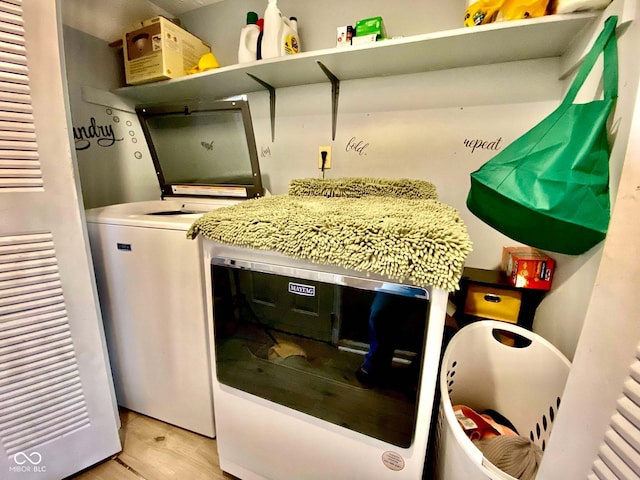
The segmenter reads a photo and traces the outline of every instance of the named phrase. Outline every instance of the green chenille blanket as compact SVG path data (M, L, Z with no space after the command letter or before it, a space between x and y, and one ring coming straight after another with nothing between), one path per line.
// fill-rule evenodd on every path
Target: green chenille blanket
M356 178L323 179L309 178L291 180L288 195L301 196L315 196L361 198L367 196L385 196L415 199L438 199L435 186L429 182L420 180L404 179Z
M243 202L206 213L193 224L186 235L194 239L198 234L212 240L233 245L273 251L321 264L331 264L363 272L371 272L387 276L391 280L421 286L432 286L452 292L457 289L466 258L472 247L466 228L455 209L436 200L435 187L428 182L411 180L349 179L326 180L304 179L291 181L289 195L276 195Z

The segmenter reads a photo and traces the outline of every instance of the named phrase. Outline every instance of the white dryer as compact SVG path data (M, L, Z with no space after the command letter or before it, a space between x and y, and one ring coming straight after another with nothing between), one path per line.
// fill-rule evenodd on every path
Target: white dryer
M162 193L162 200L114 205L88 210L86 216L99 296L118 404L126 408L210 437L215 437L211 375L211 321L207 315L202 260L202 241L187 239L186 234L191 224L204 212L263 194L248 104L242 100L192 105L141 106L137 110L152 154Z
M425 467L428 443L432 440L436 385L448 295L446 291L432 287L424 288L392 284L385 277L284 256L278 253L226 245L205 239L203 243L208 316L212 319L213 377L219 462L222 470L244 480L351 480L355 479L410 480L429 477L429 469ZM388 303L387 325L396 330L393 355L387 373L374 385L363 384L356 374L368 350L369 314L377 298Z

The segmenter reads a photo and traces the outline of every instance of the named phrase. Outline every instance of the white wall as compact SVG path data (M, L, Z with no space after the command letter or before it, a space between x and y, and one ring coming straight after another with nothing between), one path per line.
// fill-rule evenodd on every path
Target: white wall
M267 188L274 194L286 193L291 178L318 176L317 153L318 145L333 145L333 168L326 173L328 177L352 176L407 177L429 180L437 186L441 199L457 208L468 227L474 246L467 265L482 268L498 267L502 246L517 244L481 222L467 211L465 204L470 173L492 157L496 151L478 149L472 152L464 143L465 139L500 140L499 146L507 145L540 120L558 104L565 86L559 78L565 67L558 58L383 78L341 82L336 141L331 140L331 91L329 83L280 89L277 94L275 142L271 141L267 92L249 95L261 168ZM280 0L278 4L284 14L298 16L302 48L307 50L333 47L335 26L354 22L359 18L382 14L389 35L408 35L459 27L466 2L385 2L381 0L362 2ZM558 262L553 288L539 308L533 327L572 359L579 336L600 260L602 246L598 246L580 257L551 254ZM253 0L238 2L226 1L185 14L182 19L187 29L210 43L220 63L227 65L235 62L240 29L250 8L262 14L267 1ZM127 185L116 201L136 200L134 185L140 185L144 195L151 195L151 188L147 189L148 174L138 177L129 169L133 161L127 152L109 157L114 169L89 174L91 160L79 158L80 169L91 178L86 182L83 174L83 194L105 201L107 193L94 179ZM619 148L612 160L612 172L620 172L631 113L624 106L615 113ZM625 105L635 98L636 60L632 68L621 68L621 104ZM92 71L76 68L75 84L92 83L97 80ZM621 63L629 62L633 45L621 41ZM360 152L347 148L352 140L368 146ZM67 54L67 63L79 62L82 56ZM81 110L77 98L72 110ZM145 169L141 157L140 172ZM615 174L611 184L618 184Z
M111 204L160 198L160 191L149 152L140 125L134 112L87 102L83 93L88 86L106 92L124 84L124 78L121 55L104 41L69 27L64 27L63 33L73 127L76 140L76 153L85 208L92 208Z

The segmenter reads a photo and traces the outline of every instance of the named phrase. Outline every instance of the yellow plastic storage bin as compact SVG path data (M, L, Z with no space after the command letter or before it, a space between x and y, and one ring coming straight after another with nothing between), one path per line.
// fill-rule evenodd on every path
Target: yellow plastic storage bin
M503 321L513 323L517 323L522 301L522 292L510 289L502 289L497 287L484 285L472 284L468 288L464 308L464 314L476 317Z

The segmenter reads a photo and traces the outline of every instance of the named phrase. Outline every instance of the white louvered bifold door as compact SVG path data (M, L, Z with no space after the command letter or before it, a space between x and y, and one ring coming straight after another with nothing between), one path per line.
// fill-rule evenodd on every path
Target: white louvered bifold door
M0 191L4 192L25 189L39 189L43 186L37 147L30 92L22 13L20 2L6 1L0 3Z
M635 362L631 365L629 375L624 384L623 392L617 403L615 412L611 418L609 430L605 434L604 440L598 452L598 456L593 465L592 472L589 476L589 480L625 480L640 479L640 345L638 345Z
M119 451L117 412L105 347L74 159L64 71L61 65L61 37L59 7L54 0L0 0L0 479L58 479L66 477Z

